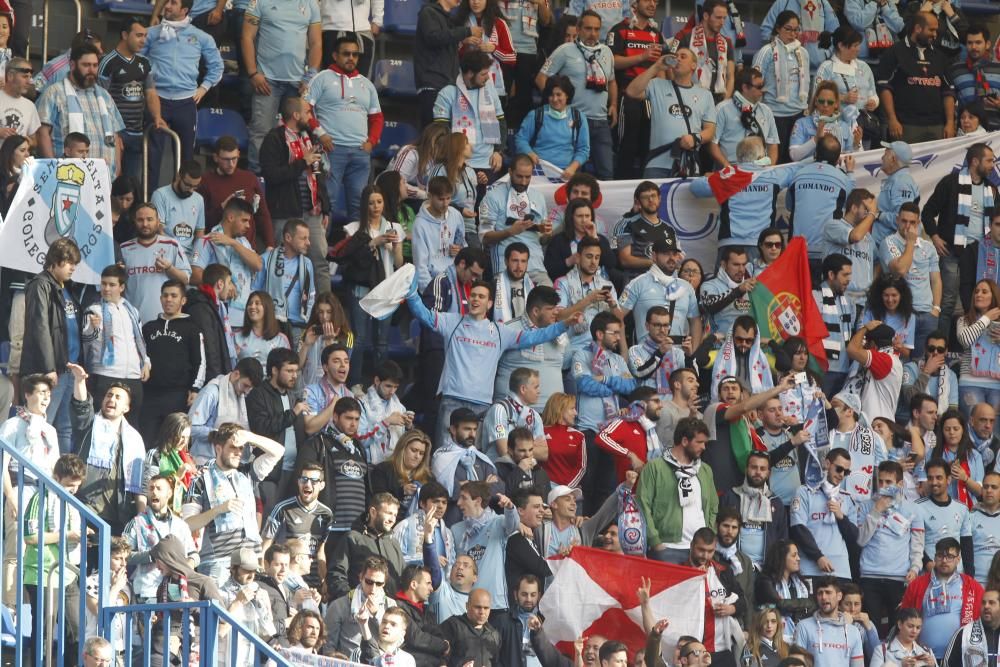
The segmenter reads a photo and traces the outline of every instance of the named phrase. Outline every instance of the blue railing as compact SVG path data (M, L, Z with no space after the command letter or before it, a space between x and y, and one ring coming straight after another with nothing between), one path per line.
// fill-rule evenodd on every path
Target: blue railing
M110 640L115 651L142 657L141 662L130 662L127 658L125 664L147 665L155 649L157 655L179 657L181 666L191 665L192 656L196 656L196 663L204 667L262 667L273 664L279 667L292 667L290 663L217 603L208 601L182 603L146 604L106 607L100 611L104 638ZM197 614L198 637L193 637L191 631ZM119 627L121 637L112 637L112 632ZM245 642L242 656L240 652L240 642ZM175 646L169 645L173 634Z
M30 460L0 441L0 473L7 475L11 458L18 464L13 486L17 499L16 507L17 525L12 529L9 503L4 495L0 493L0 553L4 552L10 538L16 541L15 604L13 619L4 630L3 655L13 654L16 665L40 667L63 664L64 657L75 649L66 642L67 595L71 593L78 594L79 626L75 643L76 661L82 665L87 614L86 603L86 580L89 569L88 551L96 550L98 583L97 592L99 610L107 604L110 554L110 527L94 511L64 489ZM26 544L24 515L30 499L36 491L38 495L37 545ZM31 549L35 551L38 574L36 592L29 609L24 586L25 560ZM71 539L67 522L68 512L76 512L80 518L78 539ZM58 544L58 554L49 567L45 567L47 549ZM79 563L70 562L66 556L77 548L80 552ZM57 534L55 541L47 545L44 536L49 532ZM51 532L47 519L51 513L57 526ZM26 470L38 481L26 479ZM28 648L34 649L29 659Z

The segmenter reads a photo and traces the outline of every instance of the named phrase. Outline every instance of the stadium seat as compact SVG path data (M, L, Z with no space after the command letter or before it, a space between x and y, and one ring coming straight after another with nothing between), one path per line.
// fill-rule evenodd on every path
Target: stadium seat
M219 137L229 135L236 139L242 152L246 153L249 140L247 127L240 113L234 110L217 108L205 108L198 111L196 146L212 148Z
M752 63L753 58L763 45L767 41L763 35L760 25L750 22L745 22L744 27L744 31L746 38L746 44L742 50L744 64L748 66Z
M1000 13L1000 6L995 2L988 0L963 0L960 7L963 12L968 15L991 15Z
M422 5L422 0L391 0L385 4L383 26L385 30L405 35L412 35L416 34L417 17Z
M96 10L101 11L134 15L151 15L153 10L153 3L145 0L95 0L94 6Z
M674 16L672 17L666 17L663 22L662 31L664 38L668 39L672 38L676 35L687 25L689 18L688 16Z
M380 141L373 151L372 157L388 162L396 155L401 147L415 140L418 135L417 129L409 123L393 121L386 121L383 130Z
M379 94L391 97L415 97L417 93L413 62L394 59L383 59L376 62L373 76L375 85Z
M230 86L236 84L239 80L239 65L235 48L229 42L222 42L218 47L220 55L224 63L224 75L221 83L225 86Z

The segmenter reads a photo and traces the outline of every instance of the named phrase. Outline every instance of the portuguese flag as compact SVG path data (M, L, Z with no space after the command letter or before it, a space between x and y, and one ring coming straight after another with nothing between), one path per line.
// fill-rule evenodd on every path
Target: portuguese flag
M799 336L806 341L810 354L823 372L829 367L822 342L829 334L812 294L806 242L803 237L794 237L780 257L757 277L757 284L750 293L752 314L758 325L762 338L783 341L792 336Z

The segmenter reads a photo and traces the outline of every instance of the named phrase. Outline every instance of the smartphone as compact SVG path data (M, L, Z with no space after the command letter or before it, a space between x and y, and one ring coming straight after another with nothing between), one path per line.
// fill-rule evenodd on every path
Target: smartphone
M804 427L804 424L793 424L788 427L788 430L791 435L795 435L801 431Z
M680 335L671 335L670 338L674 344L679 345L683 344L684 340L685 340L686 336Z
M798 372L794 374L794 380L797 385L807 385L809 382L808 376L806 372Z

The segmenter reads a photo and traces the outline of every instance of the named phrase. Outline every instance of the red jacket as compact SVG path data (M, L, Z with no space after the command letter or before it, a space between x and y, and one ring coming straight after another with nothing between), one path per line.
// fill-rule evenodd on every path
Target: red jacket
M984 592L983 587L973 578L965 574L960 574L962 582L962 606L960 620L962 626L979 619L981 610L981 603ZM922 612L923 601L931 580L931 573L924 573L912 581L907 588L900 604L900 608L912 608Z
M618 484L625 480L625 473L632 468L629 453L634 454L645 464L648 452L646 434L639 421L627 421L623 419L615 419L597 434L596 442L599 447L613 454L618 475Z

